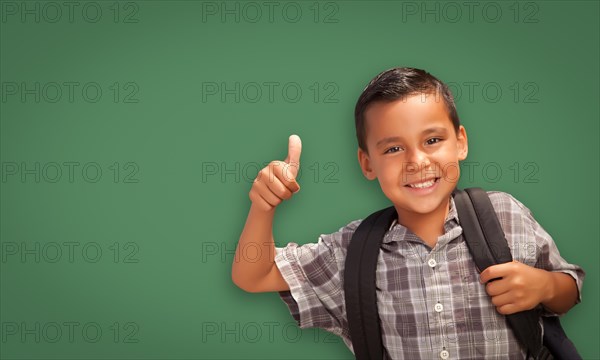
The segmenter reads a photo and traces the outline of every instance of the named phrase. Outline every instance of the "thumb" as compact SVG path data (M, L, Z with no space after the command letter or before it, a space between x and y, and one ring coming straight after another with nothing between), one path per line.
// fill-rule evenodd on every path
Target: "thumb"
M288 143L288 154L285 160L286 163L292 165L290 168L290 172L294 178L296 177L300 165L299 161L300 161L301 150L302 146L300 137L297 135L290 135Z

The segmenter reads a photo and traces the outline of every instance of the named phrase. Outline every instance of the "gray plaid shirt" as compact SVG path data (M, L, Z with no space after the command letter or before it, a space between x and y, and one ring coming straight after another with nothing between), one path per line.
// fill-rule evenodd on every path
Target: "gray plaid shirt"
M407 228L394 222L384 237L377 268L377 298L386 358L399 359L509 359L525 358L525 352L521 349L504 316L498 313L485 290L485 285L479 283L479 274L464 240L453 198L444 225L444 233L432 249ZM275 261L291 290L278 292L301 328L319 327L340 336L352 352L344 301L343 276L346 249L362 218L351 222L333 234L321 234L317 243L309 243L301 246L292 242L282 248L276 247ZM577 303L581 302L581 288L585 273L579 266L570 264L563 259L550 235L535 221L529 209L507 193L490 191L489 195L507 239L514 259L525 264L550 271L561 271L575 278L579 292ZM556 315L539 305L544 316Z

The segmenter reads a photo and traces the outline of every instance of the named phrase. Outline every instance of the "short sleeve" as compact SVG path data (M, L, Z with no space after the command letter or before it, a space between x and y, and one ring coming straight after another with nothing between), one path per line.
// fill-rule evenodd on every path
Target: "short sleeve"
M330 234L321 234L317 243L309 243L301 246L292 242L283 247L276 247L275 262L283 277L290 287L290 291L280 291L279 295L288 307L291 314L301 328L319 327L340 336L348 336L348 332L343 291L343 274L345 255L345 249L360 220L356 220L341 228L337 232Z
M575 281L578 293L575 305L581 302L581 292L585 275L584 271L580 266L567 262L561 255L553 239L545 230L534 218L530 210L511 195L512 199L518 207L520 207L524 215L524 220L528 231L535 240L535 249L536 258L535 267L549 271L556 272L562 272L571 276ZM542 305L542 315L547 316L557 316L558 314L551 311Z

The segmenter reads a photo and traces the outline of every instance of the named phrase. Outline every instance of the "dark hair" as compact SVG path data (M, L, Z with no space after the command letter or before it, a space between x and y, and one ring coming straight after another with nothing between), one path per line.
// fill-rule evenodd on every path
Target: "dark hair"
M447 85L426 71L419 69L407 67L397 67L382 72L370 81L363 91L358 100L355 109L355 119L356 133L359 147L367 153L366 137L365 114L368 106L376 102L392 102L410 96L418 94L434 94L436 99L441 94L456 132L458 132L460 121L456 109L453 97Z

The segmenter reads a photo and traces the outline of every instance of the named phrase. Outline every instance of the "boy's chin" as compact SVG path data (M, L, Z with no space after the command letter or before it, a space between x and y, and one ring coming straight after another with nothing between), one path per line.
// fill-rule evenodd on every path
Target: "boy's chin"
M399 199L390 199L397 209L399 208L411 213L425 215L436 211L441 207L448 205L451 191L447 192L445 191L421 197L403 196Z
M423 215L427 215L435 212L443 205L447 203L443 201L439 202L434 202L436 203L430 202L424 203L407 207L403 207L411 213L416 214Z

